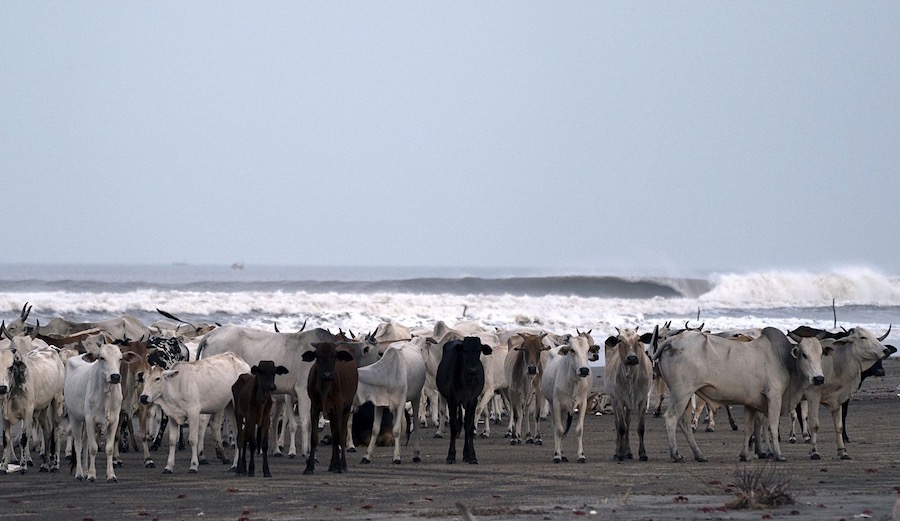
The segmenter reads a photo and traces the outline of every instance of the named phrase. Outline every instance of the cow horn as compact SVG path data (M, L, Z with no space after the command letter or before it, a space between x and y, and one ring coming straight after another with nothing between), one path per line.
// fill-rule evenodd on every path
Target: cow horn
M36 321L36 325L31 329L30 336L33 340L37 338L38 332L40 327L40 323L38 318Z
M277 323L277 322L278 321L274 322L274 329L276 333L280 333Z
M303 325L302 326L299 331L304 331L307 324L308 320L308 316L304 321Z
M23 322L25 321L30 313L31 309L32 308L28 306L28 302L26 302L22 309L20 316Z
M889 324L889 327L886 333L880 337L877 338L879 342L884 341L887 337L890 334L892 325Z
M9 332L6 328L5 323L5 321L1 321L3 322L0 322L0 334L10 340L12 340L12 337Z

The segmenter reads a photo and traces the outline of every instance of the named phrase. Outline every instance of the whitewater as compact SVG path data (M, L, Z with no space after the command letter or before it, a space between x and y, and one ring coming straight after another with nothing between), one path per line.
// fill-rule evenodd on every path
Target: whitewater
M741 273L717 273L692 278L582 274L558 274L545 270L249 266L237 271L227 266L42 265L0 264L0 317L8 322L17 317L26 302L33 306L29 322L61 316L76 321L91 321L131 313L148 324L161 319L158 308L188 321L230 323L265 329L296 330L306 326L367 333L381 322L394 321L409 327L432 327L438 319L450 324L469 320L493 328L533 327L559 333L590 330L599 340L619 327L637 327L644 332L665 321L720 330L772 326L787 330L803 325L827 328L862 326L880 334L900 319L900 279L861 266L818 273L799 271L772 271ZM900 334L898 327L885 342L893 342Z

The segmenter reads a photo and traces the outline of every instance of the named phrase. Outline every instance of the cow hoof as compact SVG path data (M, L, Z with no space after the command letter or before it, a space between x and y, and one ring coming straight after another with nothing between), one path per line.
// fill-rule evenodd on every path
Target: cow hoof
M774 458L776 462L785 462L787 461L786 457L782 456L777 456Z
M416 456L413 458L413 462L416 463L418 463L422 461L421 458L422 457Z
M191 474L196 474L198 473L198 469L194 468L190 469L189 469L188 473Z
M39 473L44 473L49 472L49 469L43 466L39 469Z
M87 480L87 481L92 483L96 482L96 478L94 477L89 477Z
M272 476L273 475L269 472L264 472L263 477L266 478L271 478Z
M715 429L713 428L707 427L705 430L705 432L715 432Z
M444 437L443 434L439 433L435 433L432 438L441 439Z
M840 456L841 461L842 460L852 460L852 459L848 454L844 454Z
M535 440L532 438L528 438L525 440L525 444L535 444Z
M208 465L209 463L207 459L203 458L204 459L200 459L199 462L200 465Z
M535 439L534 444L537 446L542 446L543 444L542 440L540 438L536 438L538 439Z
M80 482L84 481L84 477L82 476L77 476L75 477L76 481Z
M146 462L145 460L144 467L147 468L155 468L155 463L151 460L147 460Z
M371 459L370 461L367 457L364 457L360 462L360 464L366 465L371 463Z
M50 470L50 473L54 473L59 472L60 469L56 467L52 467Z
M275 452L271 455L276 458L280 458L284 457L283 453L281 452Z
M288 459L292 459L296 458L296 454L289 454L288 457Z
M678 463L683 463L684 461L684 457L680 455L677 455L679 456L673 458L673 462Z
M308 468L306 468L303 472L304 475L310 475L314 473L314 469Z
M817 453L813 453L810 455L810 459L813 460L820 460L821 458L821 456Z
M513 439L510 440L510 445L512 446L517 445L517 440Z
M448 457L446 461L447 464L455 464L455 458L450 458Z
M568 462L570 461L566 458L568 457L563 456L561 458L562 462Z
M797 442L797 438L794 436L790 436L788 440L789 443L794 444Z
M347 447L347 452L356 453L357 451L356 447L349 447L348 449Z
M586 463L586 458L582 456L576 461L579 463Z
M173 471L170 469L167 468L163 470L162 474L166 475L167 474L173 474Z
M558 457L554 457L552 460L553 463L557 464L562 462L562 460L561 458L557 456Z
M108 483L118 483L118 481L117 477L113 476L109 477L108 477L106 481Z
M655 418L660 418L662 415L660 411L656 411L651 415Z
M471 459L467 462L471 465L476 465L478 464L478 460L473 458L474 459Z
M642 455L639 457L639 461L649 461L649 459L647 455Z
M479 434L479 438L489 438L489 434L483 432Z
M395 459L394 461L393 459L393 464L398 465L402 464L400 459Z

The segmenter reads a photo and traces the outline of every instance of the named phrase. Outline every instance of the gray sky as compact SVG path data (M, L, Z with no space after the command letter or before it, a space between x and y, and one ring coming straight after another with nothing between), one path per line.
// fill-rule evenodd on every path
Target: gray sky
M820 269L861 264L900 274L900 3L894 1L721 3L549 2L296 2L236 3L180 2L4 2L0 9L0 162L5 195L1 213L8 237L0 262L224 263L550 267L564 271L682 273L707 270Z

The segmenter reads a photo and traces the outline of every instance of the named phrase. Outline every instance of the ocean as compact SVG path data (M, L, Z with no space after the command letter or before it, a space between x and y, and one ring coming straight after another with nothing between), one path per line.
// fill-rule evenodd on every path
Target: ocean
M738 329L768 326L789 329L804 325L827 328L840 327L863 326L881 335L893 322L900 322L900 278L862 267L839 269L826 272L774 271L739 273L714 273L689 277L629 276L556 272L548 269L247 266L173 264L146 265L0 264L0 317L8 322L17 317L26 302L33 306L28 322L61 316L76 321L92 321L130 313L148 324L163 318L157 308L187 321L229 323L272 330L276 324L282 332L296 330L303 326L370 332L382 321L394 321L409 327L430 327L440 319L451 325L466 320L497 328L528 326L559 333L590 330L599 343L617 327L638 327L641 332L670 319L676 326L704 324L710 330ZM900 326L885 341L895 344L900 336Z

